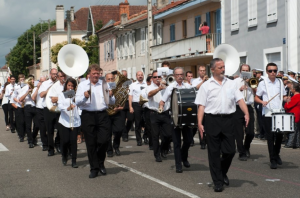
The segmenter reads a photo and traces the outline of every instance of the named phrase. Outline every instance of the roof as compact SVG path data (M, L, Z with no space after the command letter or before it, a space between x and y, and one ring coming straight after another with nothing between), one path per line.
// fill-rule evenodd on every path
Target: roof
M1 67L1 69L8 69L7 65L3 65L5 66Z
M129 21L125 24L127 25L135 23L140 21L148 19L147 18L147 9L145 9L138 13L133 15L130 15L128 19ZM168 10L184 3L189 1L191 0L178 0L180 1L172 2L164 7L158 10L157 9L153 7L152 11L153 10L152 14L155 15L164 12ZM112 25L108 26L105 26L107 27L100 29L103 30L107 28L112 26L116 26L121 24L121 22L120 20L116 22ZM101 31L96 31L99 32Z
M77 11L74 14L74 21L71 22L71 30L79 30L86 31L87 29L87 22L89 10L90 9L86 7L82 7L84 8L81 8ZM56 31L56 26L54 26L50 28L50 31ZM64 28L66 32L67 30L67 23L65 19L65 21Z
M110 20L119 21L120 19L120 10L119 5L98 5L96 6L90 6L92 14L93 20L94 25L95 23L96 25L97 21L102 20L103 25L104 24L107 24ZM140 12L147 9L147 6L135 6L129 5L129 14L130 16Z
M40 63L36 63L36 68L39 68L40 67ZM28 66L27 69L35 68L34 67L34 65L30 66Z

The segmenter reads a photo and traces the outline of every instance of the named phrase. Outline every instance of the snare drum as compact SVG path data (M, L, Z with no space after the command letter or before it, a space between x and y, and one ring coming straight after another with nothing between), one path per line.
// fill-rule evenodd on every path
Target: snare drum
M292 113L272 113L272 132L277 132L281 133L286 132L294 132L294 122L295 122L294 118L294 114Z
M180 89L174 88L171 97L172 95L171 102L171 115L175 126L183 127L184 126L197 127L197 114L198 108L196 104L194 104L197 92L195 88L185 89Z

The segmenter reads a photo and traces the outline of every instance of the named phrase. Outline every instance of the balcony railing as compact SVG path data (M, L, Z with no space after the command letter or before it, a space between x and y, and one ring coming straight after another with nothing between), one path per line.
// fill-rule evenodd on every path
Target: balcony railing
M157 60L159 59L172 58L184 56L195 55L203 54L204 55L208 53L213 53L215 48L220 44L221 44L221 34L219 33L212 33L210 34L209 34L193 37L180 40L155 46L152 47L152 59Z

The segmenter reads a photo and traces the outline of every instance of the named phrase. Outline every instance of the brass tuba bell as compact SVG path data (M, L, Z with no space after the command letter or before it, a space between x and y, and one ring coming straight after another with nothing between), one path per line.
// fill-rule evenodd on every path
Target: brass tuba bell
M148 99L147 99L143 97L142 96L141 94L139 98L139 103L141 106L147 102L148 102Z

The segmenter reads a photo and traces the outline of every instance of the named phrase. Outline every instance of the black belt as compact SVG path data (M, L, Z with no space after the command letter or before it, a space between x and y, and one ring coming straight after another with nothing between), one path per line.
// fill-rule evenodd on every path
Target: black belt
M98 111L92 111L82 110L82 113L97 114L106 112L106 110Z
M214 117L230 117L234 114L232 113L230 114L204 114L207 115Z
M150 109L149 108L150 112L157 114L168 114L169 116L169 110L165 111L161 113L158 112L154 110Z

